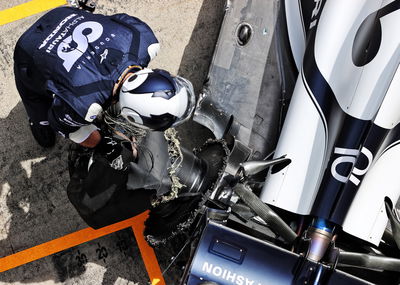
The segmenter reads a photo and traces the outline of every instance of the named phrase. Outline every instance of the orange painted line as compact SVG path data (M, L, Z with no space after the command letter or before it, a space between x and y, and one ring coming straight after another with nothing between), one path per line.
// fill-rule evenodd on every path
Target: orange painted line
M144 238L143 234L144 230L144 222L147 218L148 212L146 212L145 215L141 215L140 217L142 221L134 224L132 227L141 255L150 279L152 285L166 285L161 271L154 251L152 247L150 247Z
M140 224L144 228L144 222L147 217L148 213L144 211L144 213L129 219L95 230L91 228L86 228L42 244L16 253L2 258L0 260L0 272L2 272L25 264L50 255L98 238L120 230ZM144 236L140 238L144 240Z

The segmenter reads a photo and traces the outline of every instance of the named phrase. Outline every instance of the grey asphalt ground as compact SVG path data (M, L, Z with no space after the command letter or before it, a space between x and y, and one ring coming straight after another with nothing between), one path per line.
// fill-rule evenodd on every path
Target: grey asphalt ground
M68 182L67 159L67 150L70 143L61 137L53 149L44 149L36 144L30 132L25 111L15 87L13 73L13 48L20 35L44 13L41 13L0 27L0 227L0 258L65 235L87 227L69 202L66 193L66 186ZM105 14L126 13L139 17L151 26L161 43L161 52L149 67L163 68L190 79L198 93L207 74L209 64L211 60L223 14L225 0L99 0L96 12ZM147 284L148 279L131 230L127 229L8 271L0 273L0 284ZM205 132L193 122L180 130L183 143L190 147L200 145ZM0 11L28 1L29 0L9 0L0 2ZM157 254L163 267L170 258L169 252L157 250ZM176 276L167 274L165 277L167 284L176 284Z

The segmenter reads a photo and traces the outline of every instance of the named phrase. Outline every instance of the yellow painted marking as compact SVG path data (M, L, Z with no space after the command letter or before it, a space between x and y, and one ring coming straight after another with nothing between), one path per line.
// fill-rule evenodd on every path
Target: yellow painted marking
M67 4L67 0L32 0L28 2L20 5L18 5L13 7L5 10L0 11L0 26L20 19L54 8L63 5Z

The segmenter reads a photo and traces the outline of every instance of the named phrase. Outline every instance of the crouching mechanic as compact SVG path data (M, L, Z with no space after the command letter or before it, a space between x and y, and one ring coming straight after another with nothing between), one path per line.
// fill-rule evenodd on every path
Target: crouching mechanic
M132 216L132 201L136 200L136 205L140 204L140 197L148 196L148 192L127 193L124 188L127 177L127 163L136 159L137 151L132 143L130 153L123 155L127 148L107 130L100 129L98 124L103 113L110 108L114 110L114 115L139 128L155 131L162 131L181 123L189 117L195 104L193 90L190 82L180 77L174 77L164 70L153 70L146 68L151 59L155 57L160 46L150 27L138 19L124 14L106 16L71 7L61 7L48 12L29 28L18 40L14 54L14 69L17 88L28 115L29 124L35 140L43 147L54 146L56 133L68 138L83 147L78 152L79 159L73 159L70 169L71 178L68 195L71 201L85 220L95 228L113 221L108 219L111 211L119 210L126 213L119 217ZM88 158L97 157L88 171ZM147 201L136 212L140 212L149 206ZM96 211L96 219L90 220ZM114 205L111 210L107 203Z

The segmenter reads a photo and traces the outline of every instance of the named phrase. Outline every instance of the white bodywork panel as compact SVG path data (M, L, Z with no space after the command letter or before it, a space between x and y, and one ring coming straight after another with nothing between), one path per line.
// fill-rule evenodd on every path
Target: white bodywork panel
M298 70L301 70L302 62L305 49L305 33L304 28L302 22L302 16L300 11L299 2L291 0L285 0L285 10L287 23L288 35L292 53Z
M399 171L398 164L400 160L400 145L396 145L387 151L378 159L367 173L346 217L343 227L344 231L352 235L369 242L378 245L386 227L388 220L385 209L384 198L389 197L393 202L398 200L400 193Z
M382 36L378 54L367 64L358 68L353 62L352 53L354 39L360 26L367 17L392 1L364 0L327 0L318 22L315 41L315 58L318 69L330 86L341 109L350 116L363 120L370 120L382 128L391 129L400 123L400 71L398 72L400 57L400 35L397 30L400 25L400 10L395 11L381 18ZM326 154L327 144L332 145L335 139L329 137L329 131L324 131L325 119L315 100L314 94L308 94L301 73L297 82L274 157L285 155L293 161L288 166L276 173L269 172L260 197L264 202L294 213L305 215L309 214L320 186L321 179L326 167L330 154ZM366 241L378 244L387 223L387 219L384 207L384 197L390 197L395 204L400 194L400 181L397 174L400 157L400 146L395 146L374 160L360 187L344 224L345 231ZM302 48L303 26L301 25L300 12L295 10L298 1L285 1L288 20L289 37L296 63L300 62L298 53ZM296 28L295 21L299 21Z
M391 129L400 123L400 95L399 97L400 91L400 67L398 66L396 73L389 88L387 92L384 100L375 119L374 123L382 128Z
M343 230L350 234L369 242L378 245L386 227L388 220L385 209L384 201L385 197L388 197L395 203L400 196L399 163L400 159L400 145L395 142L379 153L372 166L366 175L360 187L343 224ZM382 128L391 129L400 123L400 68L398 68L379 111L375 119L374 123Z
M309 214L318 189L317 187L323 163L326 143L324 125L321 118L300 77L299 76L285 122L274 157L278 157L285 155L293 161L280 172L273 174L269 173L264 186L261 198L264 202L295 213L302 214Z
M374 118L380 106L395 72L399 61L399 46L400 34L396 31L400 23L400 11L396 11L380 19L382 27L382 40L378 53L372 61L363 67L358 67L353 64L352 57L352 51L354 39L359 28L366 17L382 7L382 1L372 0L353 0L350 5L346 0L327 1L322 13L316 35L315 50L315 56L317 64L323 76L327 81L332 89L343 111L354 117L365 120L370 120Z

